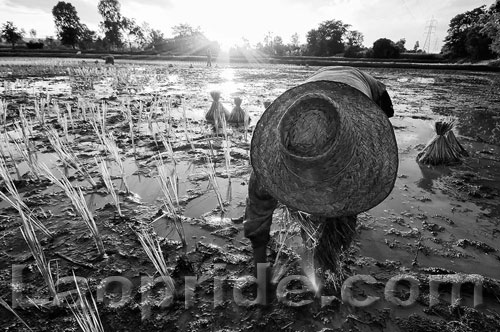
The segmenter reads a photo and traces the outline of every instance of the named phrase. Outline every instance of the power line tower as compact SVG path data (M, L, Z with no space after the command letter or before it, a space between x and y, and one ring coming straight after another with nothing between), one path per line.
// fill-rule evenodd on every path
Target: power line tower
M426 33L426 38L423 46L423 50L428 53L430 53L431 46L433 34L435 33L437 25L438 22L432 17L430 21L427 22L425 35Z

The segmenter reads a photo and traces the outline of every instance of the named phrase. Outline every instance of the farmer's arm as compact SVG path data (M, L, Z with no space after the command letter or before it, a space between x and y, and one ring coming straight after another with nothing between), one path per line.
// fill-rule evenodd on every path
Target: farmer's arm
M254 259L255 263L262 263L266 262L266 247L270 238L270 230L273 212L277 205L277 200L267 193L265 189L260 186L254 173L252 173L249 182L248 195L245 214L244 231L247 238L251 240L252 246L254 250Z

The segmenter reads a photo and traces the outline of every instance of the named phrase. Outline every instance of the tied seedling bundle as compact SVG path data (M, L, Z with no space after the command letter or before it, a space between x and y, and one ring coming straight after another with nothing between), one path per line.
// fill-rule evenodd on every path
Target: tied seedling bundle
M419 154L417 158L417 161L424 164L437 165L443 165L459 163L461 160L461 156L468 154L460 144L453 133L452 130L454 123L451 121L439 121L435 123L436 135Z
M234 125L241 126L239 125L244 125L250 121L249 116L247 112L241 108L242 100L241 98L237 97L234 100L235 106L232 111L228 119L228 122Z
M205 117L207 122L212 123L217 128L222 126L222 124L226 122L230 115L229 111L225 108L219 100L221 95L220 91L211 91L210 94L213 100L212 104L210 108Z

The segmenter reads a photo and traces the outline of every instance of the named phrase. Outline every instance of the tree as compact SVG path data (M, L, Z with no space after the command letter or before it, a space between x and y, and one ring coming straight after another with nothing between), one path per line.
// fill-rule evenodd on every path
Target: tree
M182 24L180 24L173 27L172 27L174 34L174 38L181 38L190 37L202 34L200 27L195 28L186 23Z
M290 42L287 46L288 50L291 55L300 55L300 50L299 35L296 33L295 33L291 36L291 40Z
M36 30L32 28L29 32L31 38L34 38L32 39L36 38L37 34Z
M345 37L347 41L347 46L362 48L363 47L364 35L360 32L356 30L350 30L346 32Z
M101 28L105 34L104 41L109 47L122 47L123 43L122 38L122 29L124 28L126 21L122 16L120 12L120 3L116 0L100 0L98 4L98 10L100 14L103 18L103 22L100 23Z
M283 56L285 53L286 48L283 42L282 37L278 36L275 36L273 40L273 48L274 54L278 55L279 56Z
M52 14L53 14L57 32L57 35L63 45L68 45L74 48L82 34L82 26L75 7L71 3L67 3L63 1L59 1L52 9Z
M132 42L135 41L140 45L141 45L141 43L144 39L144 33L141 27L136 23L135 19L132 19L124 18L124 31L126 32L127 36L127 40L129 44L130 51L132 51Z
M88 28L85 24L82 24L82 27L80 37L78 43L80 49L84 50L89 49L95 47L96 37L96 32L89 29Z
M405 38L401 38L400 40L395 43L396 47L398 47L400 53L402 53L406 52L406 50L405 46L406 40Z
M383 38L379 38L381 39L376 40L373 45L373 56L376 58L398 58L400 53L399 49L394 42L389 39Z
M420 44L419 46L419 41L417 40L414 46L413 51L416 52L419 50Z
M1 35L0 35L4 40L5 38L6 42L11 44L13 49L14 47L15 49L15 44L19 41L23 39L25 32L23 29L19 30L11 21L8 21L2 25Z
M359 56L359 52L362 50L364 37L362 33L356 30L350 30L346 32L345 36L346 42L346 46L344 54L344 57L348 57L350 58L357 57Z
M150 42L149 47L156 50L160 50L162 46L165 42L164 34L160 30L152 29L149 32L149 38Z
M206 50L209 46L210 42L205 36L199 27L195 28L187 24L180 24L173 27L174 35L173 50L180 53L185 54L205 54Z
M496 3L491 6L489 10L489 17L481 31L491 39L490 50L500 56L500 0L497 0Z
M310 30L307 35L308 47L310 54L320 56L330 56L344 51L344 47L343 40L347 32L350 25L346 24L339 20L330 20L321 23L317 29Z
M492 44L490 36L483 30L492 15L491 12L486 11L485 5L455 16L450 22L448 31L442 51L447 56L453 58L470 57L476 60L488 58L492 56L488 46Z

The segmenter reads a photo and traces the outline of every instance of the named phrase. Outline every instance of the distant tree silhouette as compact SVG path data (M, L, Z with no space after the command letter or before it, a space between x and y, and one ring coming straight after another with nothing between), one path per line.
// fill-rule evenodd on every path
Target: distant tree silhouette
M8 21L2 25L1 36L6 42L11 44L13 49L14 47L15 49L15 44L19 41L23 39L25 32L23 29L19 30L11 21Z
M493 56L489 46L493 43L485 27L488 22L494 13L486 10L486 6L483 5L472 10L458 15L451 19L448 30L448 34L445 38L442 53L451 58L459 58L468 57L476 60L490 58Z
M310 30L307 34L307 47L309 55L322 56L330 56L344 52L344 45L343 40L347 32L350 25L346 24L339 20L329 20L321 23L317 29Z
M57 35L63 45L68 45L74 48L77 44L80 38L83 34L83 27L81 23L75 7L69 2L59 1L52 9L52 14L53 14L57 32Z
M400 53L399 49L395 43L389 39L383 38L379 38L381 39L376 40L373 45L373 57L378 58L398 58Z

